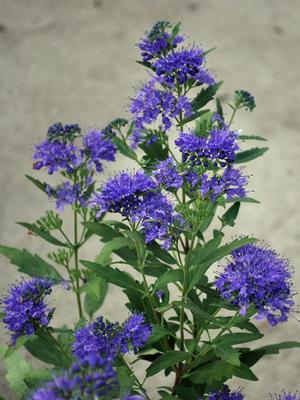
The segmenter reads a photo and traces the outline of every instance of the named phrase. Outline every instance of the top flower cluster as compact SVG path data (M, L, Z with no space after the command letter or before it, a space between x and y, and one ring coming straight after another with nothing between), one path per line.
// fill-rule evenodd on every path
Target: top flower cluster
M169 33L171 26L168 22L161 21L156 23L150 32L141 41L138 46L141 51L143 62L150 70L150 81L143 86L132 101L131 108L134 117L135 127L131 137L132 141L132 146L136 147L138 143L142 141L143 132L147 125L151 124L157 121L159 116L161 116L160 130L167 131L174 123L178 123L179 116L189 117L192 113L192 106L187 94L190 89L205 84L209 86L216 83L214 76L209 70L205 68L205 52L200 48L193 45L185 47L178 48L178 44L184 43L184 37L178 34L180 25L176 25Z

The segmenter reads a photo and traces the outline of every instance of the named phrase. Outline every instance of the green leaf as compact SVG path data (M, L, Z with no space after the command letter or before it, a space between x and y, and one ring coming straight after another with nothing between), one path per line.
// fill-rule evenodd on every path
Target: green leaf
M218 339L218 343L222 346L227 345L234 345L238 344L245 343L261 339L264 335L260 333L230 333L222 336Z
M147 345L150 344L154 343L161 339L162 337L169 336L173 336L172 332L160 325L154 324L152 324L152 332L150 337L148 341L147 340Z
M32 365L28 362L21 358L21 356L16 352L11 355L3 360L4 365L6 372L5 377L9 384L9 386L18 396L22 396L29 390L23 380L27 373L29 373L32 369ZM6 351L5 347L0 347L0 355L4 355Z
M85 224L85 226L88 230L89 231L98 236L100 236L103 242L107 242L117 237L124 237L121 233L114 229L106 223L89 222Z
M193 110L196 111L203 107L204 106L211 100L212 100L214 96L220 87L223 83L223 81L221 81L213 85L201 90L201 92L193 99L192 104Z
M235 349L229 346L220 346L216 345L213 349L216 356L220 358L229 364L238 366L241 364L240 359L240 353Z
M142 293L144 293L141 285L136 281L134 279L129 273L122 271L117 268L113 268L106 265L102 265L95 263L83 260L81 260L81 263L88 268L92 269L98 276L104 279L108 282L113 284L119 287L127 289L132 289L140 291Z
M117 367L117 375L120 386L120 392L119 394L121 398L124 398L131 390L135 382L135 378L133 372L126 367L122 365L118 366Z
M288 342L283 342L275 344L267 345L259 348L254 351L264 351L266 355L279 354L280 350L296 348L300 348L300 342L292 341L286 341Z
M157 358L155 360L147 369L147 373L146 376L149 377L154 375L161 371L167 368L175 366L176 364L186 360L191 357L191 354L187 352L179 351L170 351L161 355Z
M174 270L169 270L161 275L155 282L154 287L154 291L156 291L162 288L169 283L173 283L177 281L182 281L183 277L183 273L182 270L178 269Z
M41 182L38 180L28 175L25 175L25 177L37 187L41 190L48 195L46 190L47 184L48 183L42 182Z
M259 148L257 147L255 148L250 149L237 153L236 154L235 163L245 163L253 160L261 156L268 151L268 147Z
M68 358L53 342L50 337L42 336L37 336L35 335L31 337L31 340L27 341L25 344L26 349L36 358L48 364L50 364L60 368L68 368L72 358Z
M252 140L263 141L267 141L267 139L263 137L255 135L240 135L239 134L238 139L243 140Z
M84 301L84 308L90 319L96 311L101 307L106 296L108 288L108 283L103 279L99 277L94 277L83 286L83 290L86 294Z
M42 277L46 277L55 281L53 282L61 282L62 278L55 268L48 263L42 259L37 255L32 255L26 249L20 250L13 248L4 246L0 246L0 253L9 258L10 262L14 265L18 266L19 271L33 277L36 276Z
M50 381L53 377L53 370L51 369L45 368L42 368L38 369L31 369L29 372L25 373L25 375L23 379L25 383L29 389L34 389L40 386L45 382Z
M235 197L231 199L226 199L226 203L240 202L252 203L259 204L260 204L260 201L257 200L253 198L249 197L239 198L241 197Z
M181 122L182 124L183 125L184 125L196 119L209 112L209 109L204 109L206 110L203 110L195 112L190 116L186 118Z
M30 231L34 233L42 238L46 241L54 245L62 247L71 247L66 243L64 243L60 241L54 237L48 232L44 230L38 228L36 225L24 222L17 222L17 224L24 227Z
M258 379L256 376L246 364L242 363L241 364L241 365L237 367L238 366L234 367L234 368L233 372L235 376L240 378L243 379L253 381L258 381Z
M149 249L153 254L156 257L162 261L166 262L168 264L175 264L177 263L175 259L169 253L169 252L162 248L158 243L154 242L150 243L152 244L147 245L147 249Z
M223 122L224 120L224 115L222 105L220 100L217 96L216 100L216 104L217 112L220 117L222 120Z
M129 158L134 160L137 161L137 157L135 152L129 147L125 141L120 138L116 136L112 139L117 148L120 152L122 154Z
M134 245L131 239L124 237L115 237L107 243L106 243L97 257L97 261L98 263L103 265L108 264L111 262L111 255L114 250L117 250L124 247L128 247L130 248L134 247Z
M223 227L226 226L233 226L235 225L235 221L237 217L240 207L240 202L235 202L223 215L221 218L219 218L221 222Z
M229 364L223 360L216 360L198 368L196 371L190 374L190 378L193 383L198 384L205 383L209 385L215 382L222 382L232 377L234 373L235 366Z

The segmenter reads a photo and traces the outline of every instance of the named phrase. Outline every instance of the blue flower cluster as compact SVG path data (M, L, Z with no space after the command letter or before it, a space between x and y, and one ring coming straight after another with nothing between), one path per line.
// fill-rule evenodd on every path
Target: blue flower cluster
M160 118L161 122L159 129L164 132L171 128L173 120L181 114L188 118L192 113L192 108L187 96L182 96L176 97L171 91L158 89L156 80L152 79L139 90L136 98L132 99L130 110L133 115L135 123L135 127L131 137L132 143L132 147L135 148L142 138L143 131L146 129L147 125L154 123Z
M108 357L115 358L120 354L124 354L132 350L136 352L145 345L152 332L150 324L146 323L144 316L141 314L134 314L121 326L117 323L107 323L106 325L101 316L95 321L77 330L74 334L75 340L72 347L73 354L78 358L82 358L95 353L105 358Z
M161 193L158 183L142 171L139 171L133 174L123 172L108 180L101 189L100 192L96 193L91 205L99 209L97 217L108 211L116 213L120 213L123 217L127 217L132 223L138 223L141 227L142 232L145 234L145 241L148 243L154 240L159 240L163 242L162 246L168 249L172 241L172 232L183 224L183 221L179 214L175 211L171 203L164 194Z
M173 126L178 125L179 121L192 115L192 104L190 100L186 95L191 88L205 84L209 86L216 83L215 79L211 73L204 67L205 63L205 54L203 50L199 48L193 47L182 48L178 49L178 44L184 41L183 36L178 35L179 25L170 32L167 30L172 26L167 22L161 21L155 25L151 31L138 45L142 52L143 61L151 70L151 80L141 88L136 97L132 101L130 110L133 115L133 119L135 127L131 136L132 142L134 149L144 139L143 134L148 125L159 120L159 130L165 132ZM161 88L156 88L158 83Z
M49 197L56 199L56 206L58 210L62 211L65 205L71 205L77 203L84 206L92 191L91 189L94 182L92 178L95 172L100 172L103 170L102 161L114 161L117 149L111 140L115 133L111 125L102 130L91 130L82 136L81 129L77 124L71 125L63 125L59 122L49 127L46 139L35 146L35 151L33 157L34 161L34 169L46 168L49 174L59 171L69 179L54 187L49 185L45 188ZM82 146L79 147L77 143L80 136L82 139Z
M223 124L220 128L213 126L206 136L198 136L192 132L181 132L175 143L182 154L182 159L186 170L185 177L190 186L191 190L195 190L198 187L203 198L209 197L211 201L215 202L219 196L224 195L229 199L236 197L246 197L246 186L248 182L248 178L242 174L241 169L237 169L233 167L236 153L239 149L236 133Z
M102 358L97 355L91 353L90 355L82 359L77 360L71 367L69 370L55 377L52 381L48 382L42 387L38 389L31 395L30 400L48 400L81 399L92 400L96 399L107 400L117 397L119 386L115 371L111 364L111 360L107 358Z
M156 167L156 168L153 172L153 174L157 182L163 187L168 190L175 190L180 188L183 184L183 178L179 173L177 169L177 167L173 159L169 158L165 160L160 162Z
M229 264L225 266L224 270L215 281L215 285L223 299L240 308L240 313L244 316L250 305L254 305L258 313L256 317L258 319L266 318L269 324L273 326L280 322L287 321L289 313L294 304L292 299L293 293L291 280L292 272L286 260L279 257L273 250L262 247L256 244L248 244L232 252L232 260Z
M271 394L271 399L274 400L299 400L300 398L300 393L298 391L296 392L295 393L282 391L278 396L278 394L272 395Z
M227 385L224 385L224 386L221 390L213 392L212 393L208 395L207 400L242 400L244 399L244 395L243 394L240 390L236 391L231 391Z
M2 320L6 326L6 329L11 333L12 343L15 344L17 338L23 335L32 335L38 327L46 327L49 323L52 317L54 309L50 309L43 299L52 292L53 281L43 278L33 278L29 280L23 280L19 283L10 287L7 297L3 298L1 302L3 306L3 312L5 315Z

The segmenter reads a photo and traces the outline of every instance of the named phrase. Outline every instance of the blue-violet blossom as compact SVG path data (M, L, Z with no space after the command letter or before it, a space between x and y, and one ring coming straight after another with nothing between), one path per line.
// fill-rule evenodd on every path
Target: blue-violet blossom
M272 327L280 322L286 321L294 303L292 299L293 293L291 280L292 272L287 261L281 258L272 250L256 244L248 244L231 252L232 261L224 267L224 270L215 281L215 285L221 296L224 299L233 305L238 306L242 315L245 315L250 305L254 305L257 312L257 319L266 318Z
M11 332L12 343L15 344L17 338L23 335L32 335L38 327L46 327L49 323L52 317L54 309L49 308L47 304L45 303L44 298L51 293L53 283L51 280L43 278L33 278L29 280L24 280L10 287L7 297L3 298L1 302L4 314L3 321L6 326L6 329Z

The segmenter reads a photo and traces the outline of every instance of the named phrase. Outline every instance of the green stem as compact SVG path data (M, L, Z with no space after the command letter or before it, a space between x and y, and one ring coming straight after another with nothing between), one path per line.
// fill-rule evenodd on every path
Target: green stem
M143 394L146 400L150 400L149 396L147 394L145 389L144 389L142 384L133 372L131 368L129 367L127 363L121 355L119 358L119 359L122 364L127 370L130 374L131 376L132 374L135 380L135 384L136 383L139 389Z
M76 291L75 290L79 317L80 319L83 318L83 313L81 301L80 290L80 273L78 257L78 249L79 251L78 242L78 218L77 203L76 201L74 208L74 243L73 247L74 251L75 269L76 273L75 279L75 283Z

